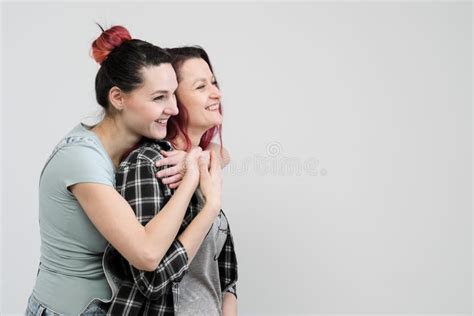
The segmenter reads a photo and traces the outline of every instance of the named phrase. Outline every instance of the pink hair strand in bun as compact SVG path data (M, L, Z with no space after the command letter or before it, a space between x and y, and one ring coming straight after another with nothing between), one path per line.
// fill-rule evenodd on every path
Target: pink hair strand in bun
M102 32L102 34L93 42L92 47L92 54L95 61L101 65L105 60L111 51L115 48L119 46L124 42L132 39L128 31L124 26L116 25Z

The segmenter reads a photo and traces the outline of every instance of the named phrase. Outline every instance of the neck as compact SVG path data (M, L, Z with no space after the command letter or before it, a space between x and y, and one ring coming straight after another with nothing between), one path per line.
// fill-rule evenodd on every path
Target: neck
M200 141L202 137L206 130L196 129L192 129L188 128L188 135L191 141L192 147L196 147L199 146ZM180 132L175 138L173 141L175 144L177 150L182 150L184 151L186 147L186 144L184 136Z
M112 161L116 169L119 166L121 159L125 152L135 145L142 138L138 135L130 133L122 123L109 117L106 117L91 129L99 138Z

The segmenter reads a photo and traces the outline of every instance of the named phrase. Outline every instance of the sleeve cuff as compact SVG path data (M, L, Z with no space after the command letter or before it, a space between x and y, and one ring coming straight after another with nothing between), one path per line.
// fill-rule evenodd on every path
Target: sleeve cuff
M230 287L226 290L224 294L226 293L230 293L234 295L236 298L237 299L238 299L236 287L236 284L234 284L234 285Z
M172 282L180 282L189 268L188 263L188 255L185 248L179 240L176 237L175 239L163 260L163 263Z

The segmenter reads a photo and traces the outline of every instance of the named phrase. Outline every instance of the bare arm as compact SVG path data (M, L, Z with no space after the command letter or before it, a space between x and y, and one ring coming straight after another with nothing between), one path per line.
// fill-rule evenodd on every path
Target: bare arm
M202 157L199 161L200 181L200 187L206 200L204 207L202 209L194 219L178 237L186 250L190 262L192 261L214 221L220 211L221 199L221 188L222 184L221 175L221 168L220 163L215 153L211 153L208 159ZM210 163L210 170L207 169Z
M148 271L154 270L167 250L178 231L188 205L195 188L191 182L183 182L176 192L160 213L155 216L146 226L142 226L138 221L132 209L125 199L112 187L103 184L87 183L82 183L71 186L71 191L76 197L89 218L105 239L109 242L136 268Z
M144 226L137 220L136 215L129 204L113 187L101 184L91 183L79 183L69 187L94 225L104 237L116 249L136 268L147 271L155 270L176 236L178 232L188 205L197 185L198 180L195 174L189 173L184 178L180 186L159 213ZM193 153L196 157L198 153Z
M216 217L216 208L211 206L206 205L198 214L186 228L181 235L178 236L178 238L185 248L188 255L188 259L189 263L191 262L199 249L204 239L211 227Z

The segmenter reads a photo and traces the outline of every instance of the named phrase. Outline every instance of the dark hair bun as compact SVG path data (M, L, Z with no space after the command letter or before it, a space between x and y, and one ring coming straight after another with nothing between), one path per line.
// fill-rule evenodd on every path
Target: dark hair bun
M113 49L119 46L124 42L132 39L128 31L124 26L116 25L102 32L102 33L92 44L92 54L95 61L101 65Z

